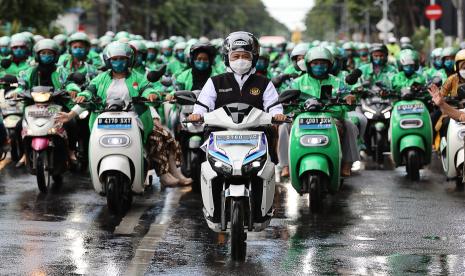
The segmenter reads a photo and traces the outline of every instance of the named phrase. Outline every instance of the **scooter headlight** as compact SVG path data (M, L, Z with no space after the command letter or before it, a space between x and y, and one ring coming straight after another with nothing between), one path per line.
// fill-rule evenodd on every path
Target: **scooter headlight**
M364 114L367 118L368 119L372 119L374 115L373 113L366 111L365 110Z
M382 114L384 115L385 119L389 119L391 116L391 112L389 111L386 112Z
M208 160L210 164L214 171L221 175L226 175L224 176L232 175L232 173L233 169L231 165L227 163L223 160L221 160L218 158L217 158L210 154L208 154Z
M314 147L325 146L329 143L329 139L327 136L323 135L305 135L300 138L300 144L305 147Z
M423 125L423 121L420 119L404 119L400 121L400 126L402 129L406 129L421 128Z
M101 146L106 147L125 147L129 145L130 143L130 137L126 135L105 135L101 137L99 142Z

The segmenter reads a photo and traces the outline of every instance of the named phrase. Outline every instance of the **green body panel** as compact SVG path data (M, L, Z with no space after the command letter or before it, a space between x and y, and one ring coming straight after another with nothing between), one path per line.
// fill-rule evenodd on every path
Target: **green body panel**
M329 175L330 179L330 187L328 187L331 192L334 192L338 190L340 185L340 167L342 155L338 132L333 117L331 128L325 129L301 129L299 126L299 120L303 118L332 117L330 113L320 112L307 112L299 115L294 121L291 131L290 137L289 156L290 174L292 186L299 192L301 191L302 184L300 176L306 171L313 170L320 170L324 173ZM326 135L329 139L328 144L324 146L310 147L301 146L300 140L303 135ZM325 160L327 165L319 164L314 163L319 160Z
M424 143L423 138L417 135L407 135L401 138L400 145L399 147L401 153L402 152L406 149L413 147L419 148L423 151L425 151L425 147Z
M301 177L305 172L310 171L320 171L324 173L329 177L330 175L330 167L327 159L324 155L312 154L311 155L307 155L303 157L300 161L300 165L299 172L298 176Z
M391 137L391 152L395 165L399 166L403 165L402 150L405 150L408 144L410 148L415 145L419 149L423 151L424 155L424 165L430 163L432 150L432 139L433 133L431 119L427 108L422 101L416 100L411 100L407 101L403 100L396 102L393 108L390 125ZM398 110L398 106L408 104L419 104L423 105L423 113L404 114L400 114ZM423 122L423 126L419 128L404 129L400 127L400 122L405 119L421 119ZM419 137L414 139L413 136ZM401 149L401 143L403 147ZM419 142L421 139L422 143Z

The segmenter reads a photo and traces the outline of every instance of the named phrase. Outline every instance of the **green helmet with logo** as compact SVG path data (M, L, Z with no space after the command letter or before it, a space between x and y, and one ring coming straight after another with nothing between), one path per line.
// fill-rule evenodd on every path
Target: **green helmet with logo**
M37 62L39 61L39 53L43 50L50 50L54 52L55 56L55 62L58 61L59 55L59 47L55 40L46 38L48 39L43 39L37 42L33 47L34 57Z
M30 45L30 40L24 35L20 33L18 33L11 36L10 47L21 46L28 47L29 49Z
M119 41L121 39L125 39L129 40L130 38L130 34L126 31L122 31L118 32L114 37L114 40L117 41Z
M90 47L91 43L89 38L87 34L83 32L78 32L74 33L70 36L69 37L67 41L68 45L70 45L74 42L78 42L77 41L85 43L88 46L86 47Z
M333 55L331 53L327 48L317 46L312 48L306 53L305 58L305 63L307 64L307 68L311 67L309 65L312 61L317 60L326 60L332 65L334 61Z
M304 56L306 56L305 55L309 49L309 44L307 43L300 43L296 45L291 52L290 57L292 60L296 58L296 57L301 55Z
M112 68L110 60L114 57L125 57L129 59L128 65L130 65L134 64L134 52L130 45L127 43L122 42L118 41L114 41L107 45L103 51L103 58L107 68Z
M453 47L447 47L442 50L442 55L443 59L444 57L455 56L457 52L457 50Z
M3 36L1 37L0 38L0 47L9 47L10 45L11 40L9 36Z

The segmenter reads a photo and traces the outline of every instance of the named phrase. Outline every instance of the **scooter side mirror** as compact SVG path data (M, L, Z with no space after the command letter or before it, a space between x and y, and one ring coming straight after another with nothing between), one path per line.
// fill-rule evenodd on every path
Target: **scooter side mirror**
M266 112L270 112L269 111L271 108L280 104L287 103L294 101L299 99L301 93L300 90L285 90L287 91L283 91L279 96L278 101L277 101L266 108Z
M181 105L193 105L197 102L196 97L194 93L190 91L176 91L174 95L175 98L177 103Z
M71 74L70 74L68 78L68 80L73 82L78 85L81 85L85 83L86 81L85 75L79 72L75 72Z

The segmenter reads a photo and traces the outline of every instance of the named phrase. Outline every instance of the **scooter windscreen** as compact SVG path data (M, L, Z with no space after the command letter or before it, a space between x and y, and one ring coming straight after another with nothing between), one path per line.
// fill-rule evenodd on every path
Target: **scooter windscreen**
M223 106L223 108L228 115L232 119L234 123L239 124L243 121L245 117L247 117L254 107L250 105L243 103L234 103Z

